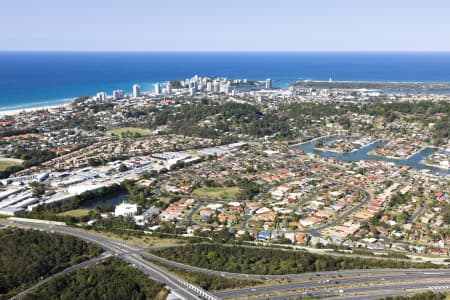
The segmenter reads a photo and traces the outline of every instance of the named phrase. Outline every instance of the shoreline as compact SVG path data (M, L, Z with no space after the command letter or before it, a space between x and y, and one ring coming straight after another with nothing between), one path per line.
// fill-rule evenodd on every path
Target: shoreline
M377 139L367 144L361 145L361 147L357 149L353 149L352 151L347 152L343 152L332 149L330 150L322 148L315 148L314 146L314 150L318 150L324 152L328 152L340 154L342 155L354 153L371 146L372 145L378 142L383 141L382 139Z
M409 85L407 84L415 85L419 84L428 85L444 85L447 87L441 88L423 89L422 92L427 91L427 95L450 95L450 81L429 81L425 80L417 81L407 81L401 80L397 81L385 80L338 80L330 82L325 80L295 78L288 79L284 78L274 79L273 80L280 83L283 88L301 83L337 84L391 84L395 85L404 84ZM22 112L36 111L36 110L52 108L60 106L65 106L73 102L78 97L68 97L64 98L43 100L39 102L32 102L26 103L22 106L12 106L0 107L0 116L5 115L15 115ZM394 89L364 88L368 90L380 91L386 94L407 94L412 92L412 90L399 89L401 90ZM178 79L172 79L169 80L136 81L142 86L151 86L155 83L160 83ZM123 84L117 84L117 88L125 90L129 92L126 87L122 87ZM132 85L129 81L126 86ZM263 81L262 79L254 81ZM99 92L101 89L99 86ZM361 88L355 88L358 90Z
M426 162L427 157L426 157L421 160L420 159L420 163L426 166L437 168L445 170L450 170L450 167L446 167L442 166L439 164L435 164ZM444 148L442 147L431 146L430 148L434 148L437 151L444 150Z
M388 156L384 156L379 154L375 152L375 149L367 153L370 155L375 156L382 158L385 158L399 161L404 160L408 160L412 158L414 156L430 148L437 148L433 146L425 146L423 147L422 147L417 151L405 157Z
M0 108L0 116L10 116L17 115L21 113L26 113L39 111L43 110L47 110L59 108L63 107L66 108L73 104L73 100L69 100L71 101L62 102L61 104L57 104L40 106L29 107L14 109L8 109L2 110L4 109Z
M450 170L450 167L444 167L440 165L436 165L425 162L424 158L423 160L420 161L420 163L426 166L445 170Z
M335 136L338 136L336 135L326 135L324 136L316 137L307 141L297 143L289 145L289 147L294 147L310 143L310 142L314 142L314 141L326 138L331 138Z

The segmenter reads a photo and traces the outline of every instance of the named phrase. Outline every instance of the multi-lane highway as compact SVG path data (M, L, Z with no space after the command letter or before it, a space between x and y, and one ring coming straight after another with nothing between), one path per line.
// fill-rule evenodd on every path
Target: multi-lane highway
M176 295L180 298L188 300L193 299L205 299L212 300L219 299L214 295L198 287L178 278L170 273L160 268L141 257L139 253L141 249L122 243L101 235L88 232L69 227L49 225L47 224L13 221L9 221L1 220L8 225L54 232L61 234L67 234L98 245L114 255L121 258L154 279L163 283Z
M338 291L347 286L358 288L359 292L368 292L372 289L386 289L394 287L403 289L405 284L410 288L418 283L428 282L424 288L438 284L450 284L450 270L446 271L440 270L431 272L425 272L421 271L413 272L400 272L393 275L388 272L384 274L379 273L378 275L369 273L364 276L348 277L325 279L317 276L310 281L306 281L249 288L227 291L216 293L220 298L232 298L245 297L260 294L269 294L290 291L294 291L301 290L297 294L305 292L311 296L320 296L324 294L328 296L334 291ZM349 292L348 288L344 288L345 291Z
M166 284L169 289L181 299L219 299L223 298L238 299L244 299L250 297L254 299L289 299L307 296L328 297L332 296L341 299L375 299L388 296L402 295L425 290L432 286L450 286L450 269L417 269L349 270L301 274L279 275L258 275L230 273L203 269L163 259L148 253L148 250L117 241L99 234L69 227L35 223L23 223L15 221L0 220L2 224L50 231L74 236L101 246L107 253L121 258L154 279ZM268 285L219 292L212 294L198 287L181 280L170 273L147 260L148 259L154 260L164 264L197 272L229 278L252 279L269 279L273 280L282 279L287 283L276 282ZM65 272L71 271L70 267Z
M423 292L432 288L436 288L437 291L445 292L450 290L450 283L442 283L439 285L430 286L430 283L407 283L403 284L393 283L394 284L387 283L386 285L378 286L371 286L355 287L344 289L324 289L312 292L298 293L287 293L279 296L275 295L256 297L251 297L251 299L264 300L270 299L271 300L296 300L303 297L308 298L314 297L324 298L328 300L373 300L382 298L416 294Z

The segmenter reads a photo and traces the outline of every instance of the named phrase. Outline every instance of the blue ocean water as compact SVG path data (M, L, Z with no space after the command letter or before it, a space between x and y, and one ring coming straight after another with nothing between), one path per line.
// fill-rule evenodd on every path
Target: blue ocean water
M143 91L150 90L153 83L190 77L196 74L204 76L226 76L230 78L247 78L253 80L274 79L275 85L285 86L290 82L301 79L326 80L331 76L335 80L412 81L441 82L450 82L450 53L333 53L281 52L277 53L221 52L0 52L0 110L50 105L65 102L72 98L82 95L92 95L100 91L106 91L109 95L113 89L123 89L129 93L133 83L141 84Z

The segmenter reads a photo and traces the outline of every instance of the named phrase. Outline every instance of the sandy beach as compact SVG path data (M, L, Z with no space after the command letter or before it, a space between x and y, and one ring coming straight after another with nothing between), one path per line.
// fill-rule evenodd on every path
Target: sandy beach
M37 107L23 108L19 109L7 110L1 110L1 107L0 110L0 116L9 116L16 115L21 113L32 112L43 110L49 110L61 108L63 107L66 108L72 104L72 102L67 102L69 103L65 103L56 105Z

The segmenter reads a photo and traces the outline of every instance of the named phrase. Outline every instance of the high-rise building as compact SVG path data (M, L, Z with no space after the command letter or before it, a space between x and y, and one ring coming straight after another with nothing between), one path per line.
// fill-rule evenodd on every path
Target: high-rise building
M269 77L267 80L266 78L265 85L265 89L272 89L272 81Z
M100 101L106 101L107 99L107 94L104 92L101 92L97 93L97 99Z
M214 81L213 84L213 92L216 93L220 92L220 83L218 81Z
M220 92L227 94L229 93L230 89L229 83L227 82L223 82L222 84L221 82L220 88Z
M122 90L114 90L113 93L113 100L119 100L124 98L124 91Z
M212 82L207 82L206 87L206 91L208 92L212 92L212 88L213 90L212 86Z
M166 85L165 89L165 93L168 95L171 95L172 93L172 87L170 82L169 81Z
M140 86L136 84L133 85L133 90L132 94L133 98L136 98L140 96Z
M158 95L162 94L161 93L161 85L159 83L155 83L154 86L154 93Z

